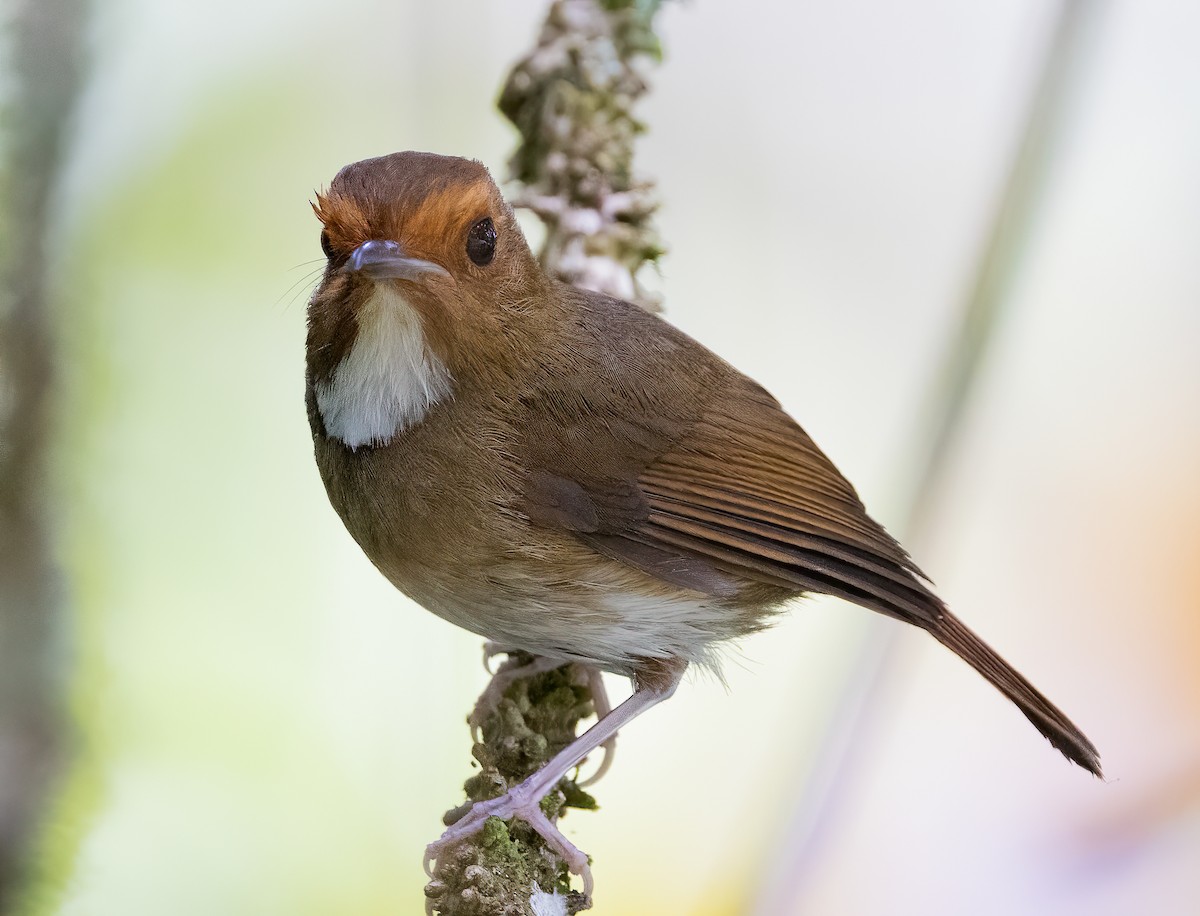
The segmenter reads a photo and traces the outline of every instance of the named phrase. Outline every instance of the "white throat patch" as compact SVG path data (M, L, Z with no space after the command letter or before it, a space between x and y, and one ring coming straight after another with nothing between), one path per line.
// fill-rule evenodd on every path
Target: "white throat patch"
M452 381L445 365L427 348L419 314L392 286L380 285L358 315L358 335L351 349L334 370L330 378L316 386L316 400L327 434L355 450L362 445L383 445L406 428L420 422L430 408L450 394Z

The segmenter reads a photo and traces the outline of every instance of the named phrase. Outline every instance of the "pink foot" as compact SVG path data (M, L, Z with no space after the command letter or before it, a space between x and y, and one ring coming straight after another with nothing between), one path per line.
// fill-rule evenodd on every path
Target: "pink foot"
M497 817L505 821L519 818L533 827L551 849L563 859L572 873L582 877L585 895L591 896L593 881L587 856L570 842L547 817L540 807L540 799L544 794L536 774L502 796L475 804L461 819L449 827L438 840L427 846L424 863L426 872L432 877L437 860L447 852L479 832L490 817Z

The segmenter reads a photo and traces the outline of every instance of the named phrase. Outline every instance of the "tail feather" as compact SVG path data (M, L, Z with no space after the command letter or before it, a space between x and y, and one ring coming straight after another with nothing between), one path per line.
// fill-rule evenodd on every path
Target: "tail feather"
M1014 703L1051 744L1069 759L1098 777L1102 777L1098 751L1085 735L1065 715L992 649L949 612L945 612L935 620L924 624L936 639L963 659Z

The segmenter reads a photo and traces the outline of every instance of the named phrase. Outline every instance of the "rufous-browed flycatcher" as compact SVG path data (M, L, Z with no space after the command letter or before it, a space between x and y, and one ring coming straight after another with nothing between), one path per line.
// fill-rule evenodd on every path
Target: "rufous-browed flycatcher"
M306 395L317 463L331 503L369 559L396 587L433 613L504 646L558 662L578 662L633 679L634 693L517 788L475 807L428 850L434 857L480 828L488 816L525 818L585 876L588 862L541 813L537 802L586 755L636 716L672 694L688 664L711 664L720 643L762 629L786 602L806 592L832 595L924 629L993 684L1069 759L1099 776L1099 754L1080 729L948 610L903 548L867 512L852 486L767 391L671 324L629 303L552 280L538 263L488 171L474 160L403 151L342 168L315 204L327 266L308 308Z

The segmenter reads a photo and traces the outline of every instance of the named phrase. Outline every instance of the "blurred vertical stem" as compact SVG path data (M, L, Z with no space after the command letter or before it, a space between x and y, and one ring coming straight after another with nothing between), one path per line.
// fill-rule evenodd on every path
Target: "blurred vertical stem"
M633 115L633 107L648 88L644 68L662 57L652 24L660 0L554 0L533 50L517 64L502 89L498 107L520 131L520 143L510 162L512 177L521 185L513 203L531 209L545 222L547 234L539 256L546 271L569 283L628 299L655 310L659 300L639 281L639 272L665 251L650 218L658 206L652 182L637 176L633 168L634 142L644 127ZM506 825L493 818L481 834L440 861L426 892L428 908L445 916L547 916L590 908L591 899L571 890L566 864L519 820ZM579 721L594 709L586 675L575 665L513 681L482 725L481 740L472 751L482 770L464 784L470 803L499 796L525 778L574 737ZM553 820L567 808L595 808L595 802L572 781L566 779L542 806ZM503 671L532 658L518 654L505 663ZM462 805L447 814L448 823L466 811Z
M1051 38L1006 181L993 216L970 291L965 298L957 331L947 344L913 438L914 450L907 467L911 479L898 517L901 539L912 546L927 536L941 482L952 458L997 329L1012 305L1011 288L1023 262L1045 192L1049 170L1054 160L1086 39L1092 32L1102 4L1097 0L1063 0L1053 22ZM864 751L875 722L873 714L882 704L900 629L894 626L873 626L852 657L849 676L831 713L829 731L822 741L786 834L773 855L753 912L762 916L795 911L807 878L813 875L826 838L857 773L856 763L870 756Z
M26 0L10 18L6 36L10 91L5 118L2 235L3 298L0 302L0 911L13 912L30 875L32 850L39 817L63 765L66 726L62 663L62 604L47 508L49 438L51 433L55 356L47 243L52 221L51 203L62 157L67 123L78 90L83 12L81 0Z

